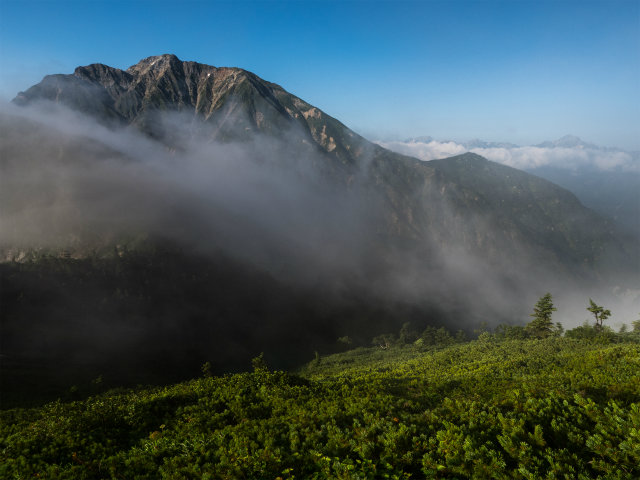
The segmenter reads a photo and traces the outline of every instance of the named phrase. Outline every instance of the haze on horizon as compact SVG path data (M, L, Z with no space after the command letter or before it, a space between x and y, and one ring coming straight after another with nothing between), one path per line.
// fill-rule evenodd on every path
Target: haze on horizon
M359 2L219 2L208 4L193 1L178 9L170 2L3 1L0 5L0 98L7 102L48 74L71 73L76 66L101 63L124 69L150 54L175 53L179 58L219 66L236 66L256 73L315 105L368 138L385 141L427 135L440 139L470 140L475 137L487 141L532 145L572 134L597 145L640 151L640 3L634 0L547 1Z

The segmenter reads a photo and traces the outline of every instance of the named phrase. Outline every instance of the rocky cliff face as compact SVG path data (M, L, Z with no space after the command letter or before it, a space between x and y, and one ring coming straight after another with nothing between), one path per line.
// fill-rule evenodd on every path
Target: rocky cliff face
M175 55L163 55L146 58L125 71L100 64L78 67L72 75L49 75L39 84L19 94L14 101L22 106L41 100L58 102L106 121L135 125L153 136L160 138L166 137L158 117L169 112L180 112L198 121L199 133L216 140L246 139L257 133L266 133L272 135L287 135L288 139L318 147L342 164L353 165L356 159L367 151L381 150L345 127L338 121L275 84L262 80L253 73L237 68L218 68L193 62L179 60Z

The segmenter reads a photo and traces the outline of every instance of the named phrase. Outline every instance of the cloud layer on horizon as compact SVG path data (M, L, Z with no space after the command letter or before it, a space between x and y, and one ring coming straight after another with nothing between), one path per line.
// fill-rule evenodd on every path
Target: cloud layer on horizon
M428 138L403 141L376 142L381 146L396 152L423 160L441 159L469 152L475 153L493 161L515 168L523 170L532 170L543 167L551 167L572 170L587 168L604 171L615 170L621 171L640 172L640 159L637 154L615 149L602 148L592 145L583 143L573 146L523 146L499 144L495 145L477 146L451 141L440 141Z

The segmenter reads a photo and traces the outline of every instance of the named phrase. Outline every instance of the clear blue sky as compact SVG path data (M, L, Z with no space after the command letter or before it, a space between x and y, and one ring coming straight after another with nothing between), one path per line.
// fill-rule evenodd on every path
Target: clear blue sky
M0 98L9 99L50 73L72 73L76 66L99 62L123 69L148 56L174 52L179 58L220 66L238 66L280 85L372 139L423 135L461 140L474 138L528 144L556 138L569 133L602 145L640 150L640 0L470 1L293 1L225 2L169 1L60 1L0 0Z

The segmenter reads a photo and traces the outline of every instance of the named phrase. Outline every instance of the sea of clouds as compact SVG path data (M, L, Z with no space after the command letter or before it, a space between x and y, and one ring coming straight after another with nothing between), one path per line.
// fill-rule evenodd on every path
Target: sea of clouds
M441 159L469 152L475 153L495 162L523 170L532 170L543 167L552 167L576 170L587 168L605 171L610 170L640 172L640 152L629 152L618 149L601 147L583 142L576 137L565 137L554 142L545 142L539 145L521 146L502 143L498 144L479 141L462 142L450 141L441 141L428 137L399 141L375 142L387 149L423 160Z

